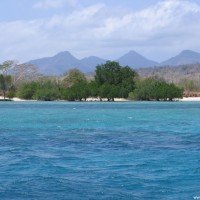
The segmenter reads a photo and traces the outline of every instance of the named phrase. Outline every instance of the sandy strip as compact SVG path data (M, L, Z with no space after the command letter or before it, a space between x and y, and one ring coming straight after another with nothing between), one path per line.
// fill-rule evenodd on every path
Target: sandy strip
M38 101L36 100L28 100L22 99L15 97L10 100L15 101L21 102L24 101ZM129 101L129 100L122 98L115 98L115 100L114 98L115 102L125 102ZM85 101L98 102L101 100L99 98L87 98L87 100ZM105 98L103 98L102 101L107 101L107 99Z
M0 96L0 100L4 100L4 96L3 98L3 96ZM6 100L10 100L7 98L5 98Z
M38 101L36 100L28 100L15 97L10 100L18 102L29 101ZM86 98L88 99L85 101L89 101L94 102L92 101L97 102L95 101L99 102L100 100L100 98L94 98L90 97L92 98ZM125 102L129 100L122 98L121 98L115 98L114 100L117 102ZM103 98L102 101L107 101L107 98ZM3 96L0 96L0 99L4 100L2 99L4 99ZM8 99L7 97L6 99Z
M178 101L187 102L196 102L200 101L200 97L183 97L182 99L178 99Z
M18 102L29 101L34 101L32 100L28 100L22 99L15 97L10 100Z
M200 102L200 97L184 97L181 99L177 99L174 101L189 102ZM20 102L27 101L38 101L36 100L28 100L22 99L15 97L10 100ZM129 100L122 98L115 98L115 100L114 98L115 102L125 102L129 101ZM85 101L97 102L101 101L100 100L99 98L87 98L87 100ZM4 97L0 96L0 100L3 100L3 98ZM103 99L102 100L103 101L107 101L107 99L105 98ZM8 99L7 97L6 99Z
M114 98L114 101L117 102L125 102L130 101L124 98ZM89 99L88 97L86 101L89 101L94 102L92 101L96 102L100 102L100 98L94 98L90 97ZM103 103L104 102L107 102L107 98L102 98Z
M22 99L15 97L10 99L12 101L22 102L25 101L37 101L35 100L28 100ZM3 100L4 99L3 96L0 96L0 100ZM6 100L9 100L9 98L6 98Z

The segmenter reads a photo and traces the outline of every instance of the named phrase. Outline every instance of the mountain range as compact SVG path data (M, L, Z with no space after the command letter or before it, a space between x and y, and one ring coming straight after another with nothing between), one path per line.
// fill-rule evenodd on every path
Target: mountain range
M35 65L38 69L39 72L45 75L60 75L69 70L69 69L76 68L80 70L85 73L92 72L94 72L96 66L102 64L106 63L107 60L94 56L87 57L82 59L78 59L71 54L70 52L66 51L59 53L52 57L47 57L29 61L28 63ZM135 69L142 68L157 66L175 66L187 64L193 64L200 63L200 53L195 52L190 50L185 50L180 53L180 54L165 61L160 63L148 59L138 53L134 51L131 51L117 59L116 61L122 66L126 66L127 65Z

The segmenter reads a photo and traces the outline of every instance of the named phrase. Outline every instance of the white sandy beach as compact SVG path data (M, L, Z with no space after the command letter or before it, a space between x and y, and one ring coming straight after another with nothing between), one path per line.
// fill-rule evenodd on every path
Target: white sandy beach
M178 101L187 102L195 102L193 101L197 102L195 101L200 101L200 97L183 97L182 99L178 99Z
M184 97L181 99L176 99L176 101L187 102L200 102L200 97ZM28 100L22 99L15 97L10 100L18 102L29 101L37 101L35 100ZM86 101L94 102L98 102L101 100L98 98L94 98L90 97L89 99L88 97ZM115 100L114 98L115 102L126 102L130 100L123 98L115 98ZM107 99L105 98L103 98L102 101L107 101ZM3 100L3 96L0 96L0 100ZM8 99L7 97L6 99Z
M200 97L184 97L181 99L175 99L175 101L188 102L198 102L199 101L200 103ZM115 102L125 102L130 101L130 100L123 98L115 98L115 100L114 98ZM97 102L101 100L98 98L87 98L86 102L87 101L97 101ZM105 98L103 98L102 101L107 101L107 99Z
M35 100L28 100L22 99L15 97L10 99L12 101L20 102L27 101L37 101ZM3 96L0 96L0 100L3 100L4 99ZM6 98L6 100L9 100L9 99L10 98Z
M23 101L34 101L32 100L28 100L22 99L15 97L10 100L19 102Z
M130 101L124 98L114 98L114 101L117 102L125 102ZM96 102L95 101L99 102L100 100L100 98L96 98L90 97L89 99L88 97L86 101L89 101L94 102L92 101ZM102 101L107 101L107 98L102 98Z
M16 97L15 97L11 99L10 100L18 102L29 101L38 101L36 100L27 100ZM89 99L88 97L86 101L89 101L94 102L92 101L96 102L100 101L100 98L94 98L90 97ZM117 102L125 102L129 101L129 100L122 98L115 98L114 100ZM3 100L4 99L3 96L0 96L0 100ZM102 101L107 101L107 98L103 98ZM8 99L7 97L6 99Z

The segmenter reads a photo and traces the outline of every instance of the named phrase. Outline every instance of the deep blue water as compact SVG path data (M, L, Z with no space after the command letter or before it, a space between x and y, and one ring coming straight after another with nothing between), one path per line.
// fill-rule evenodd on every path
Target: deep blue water
M0 102L0 199L15 199L19 200L28 199L54 200L67 199L97 199L137 199L193 199L200 196L200 102L192 103L175 102L171 103L136 102L122 103L77 103L55 102L30 102L26 103Z

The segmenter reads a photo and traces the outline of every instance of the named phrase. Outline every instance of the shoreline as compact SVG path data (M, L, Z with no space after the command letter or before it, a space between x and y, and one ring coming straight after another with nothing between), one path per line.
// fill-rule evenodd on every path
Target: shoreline
M181 99L175 99L174 102L200 102L200 97L184 97ZM6 98L6 101L22 102L30 102L39 101L37 100L30 100L22 99L15 97L11 99ZM101 102L99 98L94 98L90 97L92 98L87 98L87 100L85 101L81 101L84 102ZM124 98L115 98L115 101L113 102L130 102L133 100L129 100ZM102 102L108 102L106 98L104 98L103 97ZM3 101L3 97L1 95L0 97L0 101ZM64 100L57 100L60 101L66 101ZM136 100L135 102L137 102Z
M178 101L183 102L200 102L200 97L184 97L181 99L177 99Z

